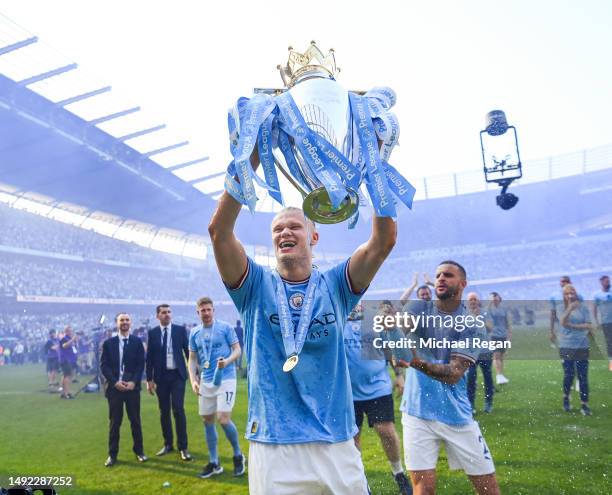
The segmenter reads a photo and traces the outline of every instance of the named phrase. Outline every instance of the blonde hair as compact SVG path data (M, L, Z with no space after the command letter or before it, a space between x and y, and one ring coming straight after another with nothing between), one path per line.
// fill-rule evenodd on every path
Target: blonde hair
M297 207L289 206L282 209L274 216L273 221L279 217L285 214L293 214L291 213L299 214L304 220L309 237L316 231L316 225L314 221L307 217L302 209Z
M567 307L567 300L566 296L569 292L570 290L574 290L577 296L577 292L574 286L570 283L569 283L565 285L564 286L562 290L564 306Z

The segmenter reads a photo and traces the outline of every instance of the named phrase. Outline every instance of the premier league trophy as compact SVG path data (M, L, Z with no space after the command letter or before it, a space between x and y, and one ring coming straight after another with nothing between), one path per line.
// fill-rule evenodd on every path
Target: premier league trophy
M289 49L289 58L286 66L278 66L285 89L256 89L252 98L240 98L228 114L230 148L233 158L226 175L225 188L236 200L254 210L257 199L254 184L266 189L273 199L283 205L277 170L302 194L304 213L316 223L331 224L351 219L351 227L357 221L359 205L365 202L364 188L378 216L396 216L396 198L411 209L415 188L387 162L399 136L399 125L395 116L389 110L395 103L395 93L389 88L375 88L367 93L347 91L335 79L338 72L333 49L325 56L313 41L304 54ZM264 180L253 171L249 159L256 145L264 175Z

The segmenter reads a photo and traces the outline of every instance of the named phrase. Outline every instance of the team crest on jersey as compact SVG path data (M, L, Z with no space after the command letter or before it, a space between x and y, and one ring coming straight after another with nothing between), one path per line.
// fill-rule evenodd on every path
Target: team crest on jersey
M294 310L300 310L303 305L304 299L304 294L300 292L299 292L292 294L289 299L289 303L290 307Z

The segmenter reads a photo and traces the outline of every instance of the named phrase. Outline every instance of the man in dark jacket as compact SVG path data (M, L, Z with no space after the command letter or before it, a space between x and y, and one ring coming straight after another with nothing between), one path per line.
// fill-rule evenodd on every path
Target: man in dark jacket
M140 414L140 385L145 364L145 351L141 340L130 334L131 324L130 316L126 313L119 313L116 317L118 335L105 341L102 348L101 363L101 370L106 382L105 395L108 401L109 409L109 456L105 463L106 468L116 464L119 447L120 430L123 414L124 404L130 423L133 441L133 451L140 463L149 460L144 453Z
M186 422L184 407L185 383L188 375L185 360L189 356L188 335L185 327L172 324L172 310L168 304L162 304L156 307L156 315L160 325L148 331L148 347L146 361L146 367L147 389L151 395L156 391L158 399L162 432L164 439L164 445L156 455L163 456L173 450L173 434L170 410L174 415L178 449L181 459L185 461L193 460L187 449L188 445Z

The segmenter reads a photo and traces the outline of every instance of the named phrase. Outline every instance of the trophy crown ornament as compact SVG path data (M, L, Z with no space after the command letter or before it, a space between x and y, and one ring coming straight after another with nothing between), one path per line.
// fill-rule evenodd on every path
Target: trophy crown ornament
M277 67L280 72L281 77L286 88L291 88L300 81L314 77L322 77L331 79L335 79L340 70L336 65L334 50L330 49L326 56L317 45L315 41L311 41L311 44L305 52L301 53L295 50L290 45L288 61L285 66L279 65Z

